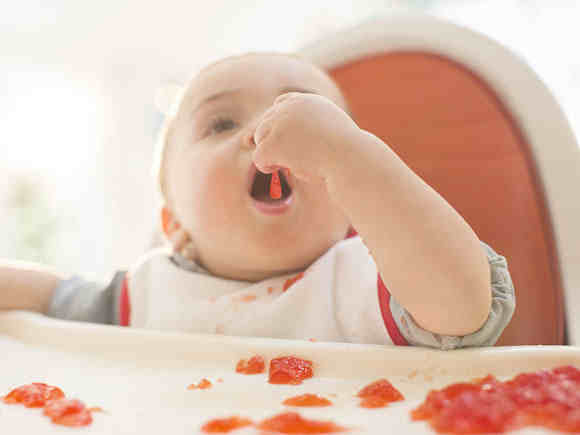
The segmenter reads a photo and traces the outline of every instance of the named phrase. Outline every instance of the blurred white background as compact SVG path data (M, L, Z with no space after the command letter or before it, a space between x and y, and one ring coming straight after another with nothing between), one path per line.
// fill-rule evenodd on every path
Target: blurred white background
M323 1L221 0L205 1L85 0L2 0L0 25L0 224L3 230L0 239L0 257L41 262L93 279L108 280L114 270L126 268L147 248L157 217L155 186L151 168L155 138L164 117L154 103L157 90L171 84L181 84L205 64L223 56L257 50L290 51L332 32L375 16L403 10L417 10L439 16L481 32L505 44L526 60L546 83L562 105L576 133L580 136L580 2L573 0L487 0L417 0L413 1L333 0Z

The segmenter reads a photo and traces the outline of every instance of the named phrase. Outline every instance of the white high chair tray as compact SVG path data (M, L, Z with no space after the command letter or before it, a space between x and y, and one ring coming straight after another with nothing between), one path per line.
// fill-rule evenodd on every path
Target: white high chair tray
M56 425L41 415L41 410L0 403L0 434L32 433L167 434L198 434L202 425L212 419L237 415L258 421L282 412L296 411L306 418L329 420L352 429L347 433L435 434L427 423L410 421L410 411L423 401L430 389L491 374L503 380L518 373L569 364L580 367L580 348L560 346L530 346L440 351L416 348L235 337L161 332L56 320L28 312L8 312L0 314L0 397L22 384L42 382L60 387L68 397L81 399L90 407L100 407L106 412L93 414L94 421L89 427L71 428ZM260 353L266 360L280 356L291 355L314 361L314 377L297 386L268 384L267 374L243 375L235 373L236 362ZM405 400L379 409L360 408L356 394L362 387L380 378L386 378L405 396ZM315 393L332 400L333 406L322 408L296 408L282 405L283 399L305 393ZM207 390L187 390L190 384L199 382L204 377L214 384ZM554 433L546 429L535 427L519 430L517 434L539 434ZM241 435L259 433L255 428L244 428L230 433Z

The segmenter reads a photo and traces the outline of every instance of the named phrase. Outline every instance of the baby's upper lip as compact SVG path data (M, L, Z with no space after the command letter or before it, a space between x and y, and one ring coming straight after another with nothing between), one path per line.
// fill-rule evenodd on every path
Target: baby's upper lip
M251 195L253 185L256 174L258 171L258 169L252 161L248 171L247 182L247 192ZM288 177L287 171L281 171L284 172L284 176L287 183L291 190L293 190L294 186L293 180L291 175L289 176Z

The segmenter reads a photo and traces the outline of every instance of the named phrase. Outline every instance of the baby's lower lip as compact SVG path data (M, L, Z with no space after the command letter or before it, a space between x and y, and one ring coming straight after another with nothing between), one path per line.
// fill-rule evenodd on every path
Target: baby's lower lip
M273 202L267 202L259 201L253 198L252 199L255 208L259 211L265 214L270 215L278 215L282 214L288 210L293 201L293 194L284 199Z

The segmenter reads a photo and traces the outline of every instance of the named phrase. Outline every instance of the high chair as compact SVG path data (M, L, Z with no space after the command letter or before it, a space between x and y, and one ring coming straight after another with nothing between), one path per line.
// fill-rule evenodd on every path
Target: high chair
M502 45L479 33L431 16L414 14L377 18L303 47L300 54L329 71L346 95L357 124L383 139L412 170L444 197L468 222L481 240L507 259L517 298L514 317L498 341L498 345L551 344L578 344L580 339L580 201L577 193L580 188L580 150L565 115L552 94L524 60Z

